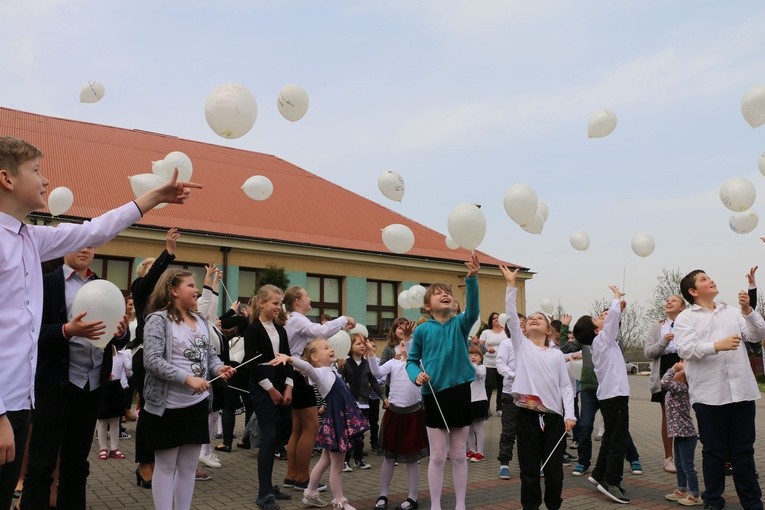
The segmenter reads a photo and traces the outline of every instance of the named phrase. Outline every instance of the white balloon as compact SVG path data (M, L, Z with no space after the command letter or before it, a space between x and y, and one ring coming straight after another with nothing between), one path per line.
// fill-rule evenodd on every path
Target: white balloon
M765 85L759 85L749 90L742 99L741 106L742 114L746 121L751 127L756 128L765 124Z
M539 201L536 209L542 213L543 222L546 222L549 216L549 209L545 202Z
M554 304L552 300L548 298L543 298L540 304L542 311L548 315L551 315L554 311Z
M754 186L748 179L741 177L736 177L727 180L722 184L719 193L720 198L725 207L734 212L743 212L751 208L756 198L756 191Z
M732 215L729 220L729 227L735 232L739 234L745 234L750 232L756 228L758 224L758 216L756 212L750 210Z
M515 222L520 225L525 225L531 221L536 213L539 201L536 193L531 187L524 184L514 184L506 190L503 201L505 210L509 217Z
M761 174L765 175L765 153L762 153L758 161L758 167Z
M183 181L190 181L193 171L193 165L191 160L185 153L178 151L173 151L166 155L161 165L157 165L156 171L154 163L152 165L152 172L168 180L172 177L173 170L177 168L178 170L178 180Z
M355 327L349 330L348 331L349 336L355 334L360 334L368 338L369 336L369 332L366 326L362 324L358 323L357 323Z
M478 247L484 238L486 230L486 221L484 216L479 207L472 204L463 203L456 206L450 213L447 220L447 225L450 237L461 247L471 251Z
M101 100L105 94L105 89L103 83L96 81L89 81L81 87L80 94L80 101L83 103L95 103Z
M415 239L412 230L407 226L400 224L391 224L382 229L382 240L387 249L393 253L402 254L406 253L411 250L414 245Z
M407 294L409 302L412 305L411 308L420 308L424 307L424 297L426 292L426 288L420 285L414 285L408 289Z
M613 112L604 109L597 112L591 116L588 122L588 136L591 138L605 137L614 131L617 123L617 118Z
M448 248L452 250L455 250L459 248L459 244L456 243L451 237L447 235L445 238L445 243Z
M291 84L282 88L277 99L277 107L281 115L286 119L293 122L300 120L306 114L309 104L309 100L307 92L301 87L297 85Z
M165 178L166 173L164 169L164 164L165 162L163 158L162 160L154 161L152 163L152 173L161 177Z
M408 291L404 290L404 291L400 292L397 299L398 305L403 309L411 309L415 307L409 302Z
M388 170L381 173L378 179L378 186L383 195L387 198L399 202L401 202L405 192L405 184L401 175L393 171Z
M50 192L48 198L48 208L52 216L58 216L63 214L69 210L73 204L74 197L72 191L66 187L57 187Z
M168 181L158 175L146 173L147 174L139 174L129 177L131 189L135 197L137 198L149 191L163 185ZM155 207L155 209L166 207L167 203L162 203Z
M339 332L327 339L330 346L334 351L335 359L345 359L350 351L351 343L350 335L345 331L341 329Z
M652 254L655 248L655 243L651 235L645 233L641 233L634 236L631 242L632 249L635 254L641 257L647 257Z
M215 88L207 98L205 105L205 117L211 129L220 136L227 139L234 139L245 135L253 126L257 117L257 103L252 93L244 85L233 83L226 83Z
M88 313L83 319L88 322L95 321L102 321L105 326L104 332L97 341L90 342L98 348L104 348L111 339L117 330L118 325L126 311L124 296L118 287L107 280L100 279L88 282L79 289L75 296L72 305L71 314L73 318L84 311Z
M583 364L583 359L571 359L567 364L567 369L570 377L576 380L581 380L581 376Z
M579 251L586 251L590 244L590 239L587 233L583 231L576 231L571 235L570 239L570 243L573 248Z
M507 314L505 313L500 313L498 317L498 322L500 326L505 327L507 319Z
M273 192L273 184L267 177L260 175L256 175L247 179L241 188L248 197L256 201L262 201L268 199Z
M467 337L471 338L475 336L480 328L481 324L481 322L480 317L473 325L470 330Z
M541 234L544 226L544 222L543 211L538 208L534 216L531 221L521 227L526 232L533 234Z

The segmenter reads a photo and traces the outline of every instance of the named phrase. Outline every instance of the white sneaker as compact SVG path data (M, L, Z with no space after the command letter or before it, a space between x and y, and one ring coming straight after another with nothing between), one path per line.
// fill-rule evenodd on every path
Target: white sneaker
M219 460L213 453L206 455L200 454L199 461L211 468L220 468L221 464Z
M664 464L664 471L665 471L669 473L676 473L676 469L675 464L673 457L669 457L665 459Z
M353 470L349 463L348 462L344 462L343 472L352 472Z

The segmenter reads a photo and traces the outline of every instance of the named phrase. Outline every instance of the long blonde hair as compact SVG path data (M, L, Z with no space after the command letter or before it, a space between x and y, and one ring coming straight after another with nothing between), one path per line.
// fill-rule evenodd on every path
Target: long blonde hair
M271 284L267 284L260 287L254 296L249 301L248 306L250 309L250 322L253 322L257 318L259 318L260 310L260 304L268 300L273 293L283 296L283 291L277 286ZM274 322L283 326L286 322L287 316L283 309L280 308L278 315L274 318Z
M180 286L183 280L188 277L194 277L190 271L184 269L168 268L160 277L153 291L150 296L146 309L146 316L157 311L166 311L168 315L174 322L179 323L183 321L183 316L181 310L176 307L171 293L171 289Z
M283 296L283 302L286 309L288 313L294 310L294 304L296 300L300 298L305 290L303 287L297 286L292 286L287 288Z

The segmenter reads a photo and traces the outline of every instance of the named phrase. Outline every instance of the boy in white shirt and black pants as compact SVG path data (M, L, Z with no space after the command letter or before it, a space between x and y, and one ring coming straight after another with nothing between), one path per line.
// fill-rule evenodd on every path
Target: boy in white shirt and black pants
M674 329L679 355L684 359L691 404L696 413L702 447L702 465L705 489L702 495L705 509L722 509L724 505L725 474L724 463L729 458L733 466L733 477L736 490L744 510L759 510L763 509L761 489L758 482L753 455L755 434L755 401L761 396L749 363L747 351L740 341L758 343L765 339L765 320L752 309L747 291L741 291L738 295L740 310L714 301L718 293L716 283L701 270L696 270L683 277L680 285L683 296L691 305L676 317Z
M617 340L624 293L615 286L610 286L614 297L608 311L595 318L583 315L577 322L573 329L574 336L581 345L591 345L592 358L595 374L599 383L596 394L604 422L605 430L595 468L588 480L596 486L598 490L616 502L626 504L631 501L621 486L629 426L629 411L628 407L630 391L623 355Z

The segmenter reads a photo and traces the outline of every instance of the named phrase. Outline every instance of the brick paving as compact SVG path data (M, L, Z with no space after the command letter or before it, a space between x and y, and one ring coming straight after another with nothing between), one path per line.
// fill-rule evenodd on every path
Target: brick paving
M680 507L665 500L663 495L674 490L675 475L663 472L663 452L660 436L660 407L650 402L647 376L629 376L633 394L630 401L631 432L640 454L644 475L631 475L625 466L624 487L632 499L631 507L645 509ZM220 469L208 469L213 480L196 483L193 508L201 510L236 509L254 509L257 484L256 450L237 450L230 453L217 453L223 465ZM467 507L485 509L520 509L520 482L517 476L517 465L511 465L512 479L498 480L497 444L500 430L500 418L492 417L486 424L486 462L469 463ZM88 490L88 509L152 509L151 490L135 487L134 463L130 460L97 461L97 445L94 441ZM373 454L366 459L374 468L342 474L346 496L357 509L372 509L378 495L380 458ZM599 493L583 478L570 475L571 468L565 468L563 508L587 510L612 509L618 506ZM396 469L390 491L391 509L406 498L406 468L402 465ZM421 476L419 499L421 509L430 509L427 487L427 458L420 464ZM442 508L447 509L455 507L450 469L447 461ZM732 478L728 478L726 497L728 509L741 508L733 488ZM299 492L285 489L294 499L279 503L286 510L303 508ZM765 457L765 444L760 436L755 446L757 465L762 468ZM273 480L280 482L284 474L286 462L276 460ZM134 439L120 441L120 448L132 459ZM765 400L758 400L758 422L762 422ZM696 466L701 479L700 445L696 457ZM237 436L241 433L242 417L238 417ZM134 434L134 424L127 424L128 432ZM594 459L600 442L594 441Z

